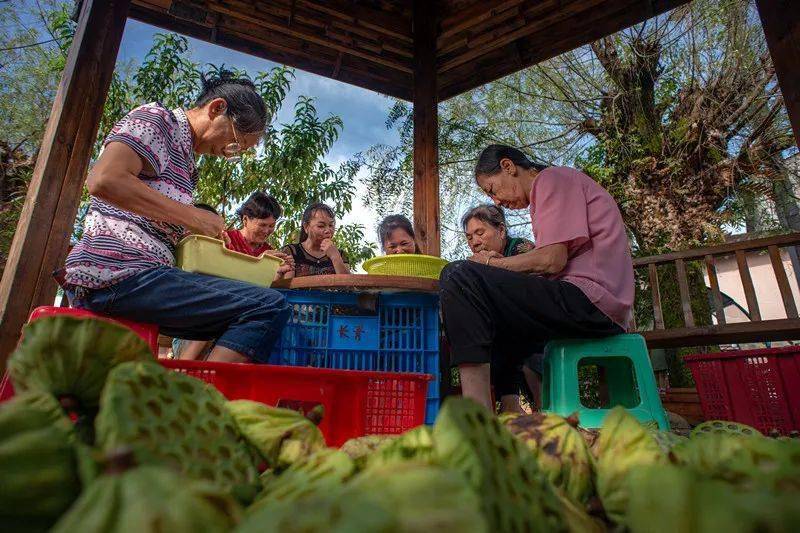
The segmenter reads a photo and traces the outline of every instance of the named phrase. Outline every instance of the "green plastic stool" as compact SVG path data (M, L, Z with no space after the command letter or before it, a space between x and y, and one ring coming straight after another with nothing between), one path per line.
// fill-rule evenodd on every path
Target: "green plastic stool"
M669 430L669 425L659 395L645 341L640 335L625 334L599 339L564 339L549 342L545 349L542 382L542 410L565 416L578 412L581 427L599 428L610 409L618 405L624 406L635 418L644 423L655 422L661 430ZM603 402L604 408L592 408L584 406L580 401L578 371L580 366L596 366L607 389L607 402Z

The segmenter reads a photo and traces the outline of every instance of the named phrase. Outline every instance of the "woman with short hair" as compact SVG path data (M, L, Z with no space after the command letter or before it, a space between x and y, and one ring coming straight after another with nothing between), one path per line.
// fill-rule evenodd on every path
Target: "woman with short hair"
M466 260L450 263L443 271L440 282L441 303L445 328L452 348L453 362L459 369L463 394L492 410L490 386L493 367L498 379L513 379L526 356L537 351L549 340L568 337L600 337L624 332L630 325L634 293L634 277L629 241L619 209L611 195L584 173L568 167L546 167L533 163L520 150L504 145L489 145L479 156L475 171L476 184L499 206L514 209L529 208L536 247L528 252L503 258L495 252L479 251Z
M498 257L508 257L531 251L534 247L534 243L528 239L521 237L513 237L509 235L505 214L502 209L494 205L487 204L471 208L462 218L462 228L465 233L468 245L473 253L479 253L483 251L496 253Z
M272 248L268 241L269 237L274 233L278 219L282 216L282 208L275 198L263 192L257 191L252 194L236 212L240 220L241 229L231 229L226 231L226 245L229 249L252 256L257 257L265 254L277 257L285 261L278 269L275 280L292 278L294 271L294 262L291 256Z

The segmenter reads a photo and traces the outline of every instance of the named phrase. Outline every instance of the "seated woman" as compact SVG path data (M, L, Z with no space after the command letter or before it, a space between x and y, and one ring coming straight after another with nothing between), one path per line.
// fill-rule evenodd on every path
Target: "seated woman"
M232 229L225 232L226 248L242 253L256 257L266 253L283 259L284 263L278 269L274 280L290 277L293 273L294 267L292 258L272 248L267 242L268 238L274 233L277 220L282 216L282 208L274 198L262 192L255 192L244 202L237 212L240 218L241 230ZM173 356L178 359L193 360L204 358L210 353L213 342L202 340L186 340L175 338L173 342ZM216 214L216 210L207 204L195 203L195 207L209 211Z
M497 257L508 257L527 252L534 249L534 242L521 237L509 237L506 220L503 210L495 205L488 204L478 206L468 211L462 218L462 228L465 233L469 247L474 254L484 251L496 254Z
M333 239L336 223L334 209L323 203L315 203L306 208L301 218L301 229L299 243L286 245L280 251L293 258L294 266L294 277L299 277L336 274L350 274L350 269L345 259L335 245Z
M113 127L86 181L91 198L82 237L69 254L63 270L56 274L72 305L106 315L155 324L167 336L199 340L218 339L208 359L226 362L266 362L291 312L283 295L272 289L241 282L175 269L175 246L186 232L222 239L225 227L222 217L191 205L198 174L195 158L201 155L235 161L261 141L270 119L268 108L252 81L234 78L230 72L223 72L215 79L201 78L203 86L194 107L170 109L156 102L135 108Z
M385 217L378 227L378 233L382 248L386 255L403 254L419 254L420 252L415 236L412 224L407 217L397 214Z
M273 249L267 241L274 232L278 221L282 214L282 208L275 198L260 191L252 194L236 212L240 219L241 229L231 229L226 231L227 241L226 246L232 250L256 257L266 254L276 256L286 261L279 269L276 280L293 275L293 259L288 255Z
M536 249L514 256L498 257L494 252L480 251L465 261L450 263L443 272L439 283L445 330L452 348L453 360L459 369L463 394L493 411L490 388L493 366L498 379L513 379L523 359L549 340L564 337L600 337L624 332L629 327L634 294L634 277L629 241L619 209L610 194L583 172L564 167L546 167L532 163L520 150L505 145L490 145L479 156L475 171L476 183L497 205L514 209L530 208Z
M486 252L495 257L511 257L534 249L534 242L521 237L509 237L504 211L496 205L486 204L471 208L462 218L462 228L465 233L468 245L474 254ZM495 395L500 401L501 412L523 412L520 400L520 391L525 385L523 373L517 369L502 378L498 377L500 365L495 364L492 381L495 389ZM534 402L533 398L528 397L529 402Z

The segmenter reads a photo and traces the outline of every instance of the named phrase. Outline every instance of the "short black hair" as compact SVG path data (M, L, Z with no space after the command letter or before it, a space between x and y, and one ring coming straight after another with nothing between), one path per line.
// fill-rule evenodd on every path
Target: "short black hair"
M378 226L378 233L381 245L381 246L385 251L385 242L394 230L398 229L402 229L412 237L415 241L415 248L418 252L418 247L416 243L415 233L411 221L405 216L398 214L394 214L385 217Z
M466 232L467 225L473 218L484 222L497 229L507 229L507 225L505 215L502 209L496 205L488 204L484 204L472 208L463 216L461 221L462 229Z
M192 205L196 208L205 210L213 213L218 215L218 213L211 205L204 203L196 203Z
M263 192L257 191L252 194L237 211L240 218L246 217L254 219L266 219L272 217L277 221L282 215L282 208L275 198Z
M507 145L497 144L491 144L484 149L479 156L476 165L474 173L476 178L479 176L489 176L500 172L500 160L508 158L516 165L526 169L533 169L539 171L544 170L548 166L543 164L531 161L524 153L516 148Z
M270 118L265 101L257 91L255 84L247 78L237 78L230 70L221 70L213 76L200 75L202 88L194 107L201 107L217 98L223 98L227 104L226 113L232 120L237 130L243 134L265 133Z

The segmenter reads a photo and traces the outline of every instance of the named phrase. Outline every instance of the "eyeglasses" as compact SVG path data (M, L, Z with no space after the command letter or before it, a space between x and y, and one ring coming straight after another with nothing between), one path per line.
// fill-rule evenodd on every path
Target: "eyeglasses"
M235 126L232 118L228 117L230 122L234 140L235 141L225 146L222 151L227 161L231 163L239 163L242 159L242 148L237 136Z

